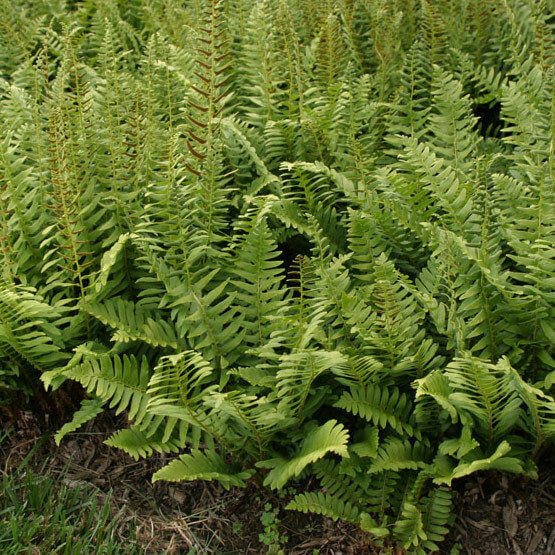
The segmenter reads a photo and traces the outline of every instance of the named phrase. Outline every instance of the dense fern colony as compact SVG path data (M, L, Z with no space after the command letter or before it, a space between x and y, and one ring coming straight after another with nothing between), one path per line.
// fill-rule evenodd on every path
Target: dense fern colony
M73 420L60 430L57 439L108 408L126 412L131 424L106 440L137 458L161 451L175 454L175 460L154 475L154 480L218 480L226 487L260 479L271 488L310 483L288 506L354 522L375 536L417 551L433 551L450 524L452 480L488 468L534 476L536 459L555 435L553 338L555 126L553 12L550 2L531 0L125 0L0 1L0 383L4 398L17 387L32 393L40 379L54 390L68 380L79 382L88 392Z

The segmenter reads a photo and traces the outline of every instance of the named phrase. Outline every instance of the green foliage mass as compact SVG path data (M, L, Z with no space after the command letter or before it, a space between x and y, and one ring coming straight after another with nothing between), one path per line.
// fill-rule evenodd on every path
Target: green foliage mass
M553 385L554 184L555 134L553 7L549 2L526 0L186 0L99 0L36 2L0 1L0 383L5 397L15 388L36 389L40 379L53 389L70 379L82 383L88 394L74 420L59 431L57 441L107 407L129 414L130 426L107 440L137 458L161 451L179 456L153 477L162 480L208 479L239 486L256 473L272 489L309 476L322 487L296 495L289 508L353 521L375 536L421 552L435 549L451 522L451 481L480 469L498 469L534 476L536 459L555 435Z

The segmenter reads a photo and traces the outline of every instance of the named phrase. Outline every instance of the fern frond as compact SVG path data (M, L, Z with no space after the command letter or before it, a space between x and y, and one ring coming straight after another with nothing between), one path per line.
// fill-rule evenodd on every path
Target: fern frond
M180 345L173 326L159 317L156 313L139 308L135 303L119 298L107 300L101 303L85 300L81 305L84 311L115 330L112 340L118 342L143 341L154 346L170 347L177 350Z
M382 443L375 458L367 470L371 474L391 470L398 471L402 469L409 469L414 470L426 468L428 464L426 461L429 455L429 448L426 443L417 441L412 445L408 440L392 438Z
M70 364L63 371L65 377L73 379L81 383L88 392L94 394L105 403L109 403L110 408L115 408L117 414L127 409L130 418L140 422L145 418L147 401L146 388L150 374L150 366L146 358L138 359L131 355L117 355L101 354L95 357L88 356L79 364Z
M62 365L68 360L69 356L60 348L63 344L61 331L56 324L61 320L62 312L46 303L32 288L18 287L0 279L0 362L6 375L11 376L10 381L14 380L26 385L26 388L33 390L38 382L34 378L35 372L43 372ZM4 387L4 383L0 382L0 387Z
M347 446L349 435L342 424L338 424L335 420L330 420L312 432L303 442L299 450L293 458L289 460L281 457L259 462L258 467L271 469L265 479L264 483L275 489L281 488L290 479L300 474L306 466L325 456L328 452L332 452L344 457L348 457Z
M502 441L491 456L484 458L480 458L481 452L473 452L473 456L468 456L469 461L462 462L454 468L452 468L448 474L439 475L434 477L434 482L438 484L451 484L452 480L463 477L480 470L493 469L516 473L523 473L523 468L521 462L517 458L506 456L511 450L510 444L506 441Z
M401 434L406 433L410 435L419 435L411 423L412 405L407 396L396 388L389 389L375 385L368 385L364 388L353 388L348 392L344 392L334 406L344 409L353 414L358 415L368 421L383 428L389 426Z
M280 405L290 413L298 418L303 416L303 411L315 386L314 384L321 375L341 367L345 364L345 358L338 351L330 352L322 351L302 351L283 356L276 378L277 394L280 401Z
M317 493L310 492L303 494L297 494L291 502L286 505L285 509L300 511L306 513L311 513L320 514L332 518L334 521L339 519L354 523L359 523L360 515L358 507L352 505L348 502L344 502L340 499L334 497L328 493L316 492Z
M420 500L419 505L423 515L423 529L426 535L426 539L421 544L423 549L434 551L439 549L437 543L441 543L449 531L448 527L451 523L453 519L452 510L452 493L445 487L437 487L432 489L426 497Z
M54 437L56 444L59 445L61 441L66 435L75 431L80 427L97 416L102 412L104 403L98 399L86 399L81 402L81 408L74 413L71 421L63 425L57 432Z
M207 481L217 480L224 488L228 489L232 486L244 486L246 481L253 474L254 470L241 471L228 464L221 455L212 450L207 450L203 452L199 450L194 450L189 454L184 454L161 469L154 474L152 480L155 482L160 480L173 482L178 481L206 480Z
M399 541L403 542L403 548L408 549L416 546L422 541L428 540L424 528L423 517L422 513L416 505L409 502L404 502L400 516L395 525L395 535Z
M204 390L200 387L208 382L213 371L208 362L204 360L200 354L192 351L186 351L176 355L171 355L163 358L156 367L153 374L148 383L148 394L149 398L148 411L153 414L157 414L172 417L179 417L183 415L185 419L189 418L189 411L194 411L199 405L209 390Z
M280 286L282 273L281 264L277 259L280 253L276 249L276 245L265 221L255 225L241 243L237 257L233 262L234 268L233 272L238 276L232 283L238 290L236 301L241 307L244 317L243 324L246 328L244 339L247 343L256 346L261 346L267 342L275 327L275 319L284 308L283 293Z
M533 453L534 456L544 443L552 443L555 437L555 401L552 396L545 393L540 389L529 384L522 378L515 368L511 367L509 362L506 358L501 360L498 364L506 373L504 379L511 383L511 385L504 386L515 390L529 411L531 418L524 418L521 420L531 435L535 437L535 443Z
M512 428L519 418L521 401L513 390L502 380L504 371L501 362L496 365L468 356L464 358L457 358L447 366L446 374L453 392L449 396L450 402L459 410L467 412L474 417L478 429L491 445L494 440L505 436Z
M121 449L136 460L152 455L155 451L161 453L177 453L183 441L175 439L164 440L156 436L148 435L137 427L133 426L132 428L119 430L113 433L104 443L109 446Z

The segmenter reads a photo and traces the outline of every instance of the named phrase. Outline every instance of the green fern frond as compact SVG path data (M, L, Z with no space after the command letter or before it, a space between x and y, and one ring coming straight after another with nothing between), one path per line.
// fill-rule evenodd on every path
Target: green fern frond
M90 397L56 436L57 441L105 408L127 416L131 424L106 441L138 459L158 453L186 453L155 475L155 479L219 479L226 487L244 485L256 463L268 487L281 488L297 476L317 479L317 488L297 495L290 507L348 520L375 537L389 537L385 546L420 553L437 550L450 522L452 480L489 468L535 475L535 462L555 438L553 289L554 129L552 19L546 0L194 0L190 2L130 0L34 2L0 2L0 391L2 403L33 393L48 402L38 385L57 390L67 379L81 384Z
M428 495L419 501L419 506L423 515L423 529L426 535L426 539L420 544L424 550L435 551L439 549L438 543L442 542L449 531L449 526L453 520L452 509L452 494L450 490L445 487L437 487L432 489Z
M343 355L336 351L331 352L323 351L302 351L283 356L276 378L277 395L280 400L280 405L290 413L298 418L302 416L304 408L310 400L311 394L319 377L336 369L340 372L346 361Z
M358 523L360 518L359 508L352 505L348 502L344 502L340 499L334 498L331 494L319 492L315 493L310 492L303 494L297 494L291 502L286 505L285 509L300 511L306 513L322 514L335 520L339 519L354 523Z
M522 378L515 368L512 367L507 359L502 359L498 364L506 373L504 380L507 380L511 385L504 386L515 390L531 414L531 419L523 418L523 423L529 430L532 436L535 436L535 442L533 455L537 454L539 450L544 443L551 443L555 438L555 401L552 396L545 393L540 389L529 384Z
M82 384L87 391L94 394L111 408L115 408L117 413L127 410L130 418L140 422L146 417L146 406L148 401L146 390L150 375L150 366L146 358L138 359L131 355L119 355L101 354L97 356L86 356L80 364L68 365L63 371L64 376L75 380Z
M447 376L443 372L436 370L425 377L415 381L416 391L415 398L418 399L427 395L431 397L444 409L449 413L453 421L457 421L458 414L456 409L451 402L449 398L452 391Z
M155 482L160 480L173 482L178 481L206 480L207 481L217 480L224 488L228 489L232 486L244 486L246 481L253 474L254 470L241 471L228 464L221 455L216 452L211 450L207 450L203 452L199 450L194 450L189 454L184 454L161 469L154 474L152 480Z
M133 426L132 428L119 430L113 433L104 443L109 446L121 449L136 460L150 456L155 452L164 453L177 453L182 442L176 439L164 440L152 435L148 435L137 427Z
M460 177L468 177L473 165L473 161L476 157L477 145L479 138L474 130L476 119L472 117L469 96L462 96L462 84L436 66L433 71L433 111L430 117L430 130L433 136L432 140L436 151L455 171Z
M484 458L479 458L481 453L474 451L471 456L467 456L468 463L463 457L462 462L453 468L450 468L447 474L436 475L433 480L438 484L451 484L452 480L463 477L480 470L493 469L520 474L524 472L521 461L517 458L506 456L511 450L510 444L506 441L502 441L491 456Z
M204 360L200 354L192 351L186 351L176 355L165 356L155 368L153 374L148 383L148 392L149 400L148 409L149 413L173 417L183 416L186 420L190 417L189 412L196 409L210 390L200 387L208 382L213 371L208 362Z
M32 378L36 372L43 372L65 364L69 357L60 347L63 343L61 331L55 324L61 320L62 312L48 304L31 288L18 287L0 280L0 362L7 376L12 376L11 380L19 381L32 391L38 382ZM0 387L4 386L0 381Z
M422 513L416 505L406 501L403 506L400 516L395 525L395 536L402 544L405 549L409 549L415 547L423 541L427 540L427 536L424 528L423 517Z
M344 392L334 406L345 410L383 428L389 426L401 434L418 435L411 422L412 405L407 396L396 388L389 389L375 385L368 385L364 388L353 388L348 392Z
M56 444L59 445L62 439L68 434L73 432L86 423L94 418L103 411L104 402L98 399L86 399L81 402L81 408L74 413L71 421L63 425L57 432L54 437Z
M404 469L409 469L414 470L426 468L428 465L427 460L429 456L429 448L427 443L416 441L413 445L407 440L392 438L382 443L375 458L368 468L369 473L376 473L390 470L397 471Z
M479 431L491 445L494 440L505 436L513 427L519 418L521 401L514 390L508 387L503 378L504 371L502 363L495 365L473 357L468 356L464 358L457 358L447 366L446 374L453 392L449 396L449 400L458 410L467 412L474 417Z
M324 457L327 453L332 452L344 457L348 457L347 446L349 435L342 424L338 424L335 420L330 420L312 432L302 443L301 447L292 459L276 458L257 463L258 467L271 469L263 482L274 489L281 488L290 479L300 474L306 466Z
M154 346L169 347L178 350L180 343L172 325L160 318L156 313L139 308L135 303L119 298L106 300L101 303L86 300L81 304L84 311L115 330L112 340L118 342L143 341Z
M238 278L231 283L239 290L236 299L241 308L244 316L243 324L246 329L244 341L255 346L261 346L268 341L275 326L275 320L284 307L281 285L282 269L278 257L280 253L276 249L276 245L265 221L255 225L241 243L237 258L233 261L234 271Z

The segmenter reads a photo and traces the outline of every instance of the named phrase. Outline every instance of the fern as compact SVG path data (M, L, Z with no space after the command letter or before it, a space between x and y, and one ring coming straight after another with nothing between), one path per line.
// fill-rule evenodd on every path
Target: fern
M353 506L349 502L345 503L338 499L334 499L331 495L319 492L315 493L298 494L286 507L287 509L301 511L305 513L312 512L310 513L322 514L335 520L339 519L354 523L358 523L360 517L358 508Z
M370 422L383 427L389 426L400 433L406 433L414 436L414 429L410 423L410 415L413 408L404 394L400 394L398 389L394 388L391 392L386 388L381 388L377 386L369 386L365 389L356 388L344 393L335 405L363 418Z
M62 439L69 433L73 432L86 423L94 418L103 411L103 402L97 399L84 399L81 404L81 408L75 412L71 421L63 425L57 432L54 437L56 444L59 445Z
M161 439L146 434L137 427L119 430L112 434L104 443L109 446L121 449L131 456L136 460L152 455L154 451L165 453L176 453L179 449L180 441L173 438L169 440Z
M461 411L467 412L474 416L480 431L490 444L496 439L503 437L512 428L519 416L520 402L515 391L504 386L500 373L500 364L496 365L489 364L474 358L469 357L462 359L457 359L448 366L446 374L453 390L449 397L452 403Z
M303 441L300 449L292 459L277 458L259 462L258 467L271 469L265 480L265 484L275 489L281 488L289 479L300 474L306 466L316 461L324 456L329 452L333 452L339 455L347 456L347 450L346 446L348 439L348 433L342 425L332 419L311 433L309 437Z
M62 333L55 323L60 321L61 312L47 304L30 288L17 287L0 280L0 363L3 377L0 383L0 388L17 389L18 384L29 392L36 391L37 379L39 374L64 363L68 357L61 348L62 344Z
M466 458L471 459L467 462L462 462L454 468L446 475L440 475L433 479L435 482L441 484L451 484L452 480L469 474L476 471L488 469L497 469L515 473L522 473L523 469L521 463L517 458L504 456L510 451L510 444L504 440L499 445L495 451L490 457L484 458L478 458L480 454L476 452Z
M155 346L169 347L178 350L178 341L172 326L160 318L155 319L157 315L144 310L138 309L130 302L119 298L106 303L97 303L85 301L83 305L84 311L98 319L104 324L116 330L112 340L117 342L142 341Z
M118 412L128 409L130 418L142 419L146 413L146 387L149 375L149 367L146 357L139 361L136 357L101 354L96 357L87 357L79 364L70 364L63 372L64 376L78 381L91 393L96 395L105 402L109 402L112 407Z
M392 438L385 443L378 451L374 461L368 470L369 473L383 472L389 470L411 469L415 470L426 466L426 461L428 449L424 443L416 442L412 445L408 441Z
M535 476L535 463L554 440L553 369L553 70L552 23L546 1L312 0L154 2L0 2L0 391L2 402L19 402L19 393L43 395L39 383L56 390L69 380L82 384L89 396L58 434L58 440L105 409L126 414L131 423L106 441L137 459L159 453L181 453L155 479L218 480L227 487L244 485L252 475L274 489L307 477L308 490L298 493L289 507L350 521L371 534L415 552L436 551L450 523L452 482L479 470L495 469Z
M212 451L203 452L196 450L189 455L183 455L165 467L157 471L153 476L153 482L160 480L169 481L195 480L199 479L206 480L218 480L227 490L231 486L244 486L246 480L251 476L253 471L237 471L230 467L221 456Z

